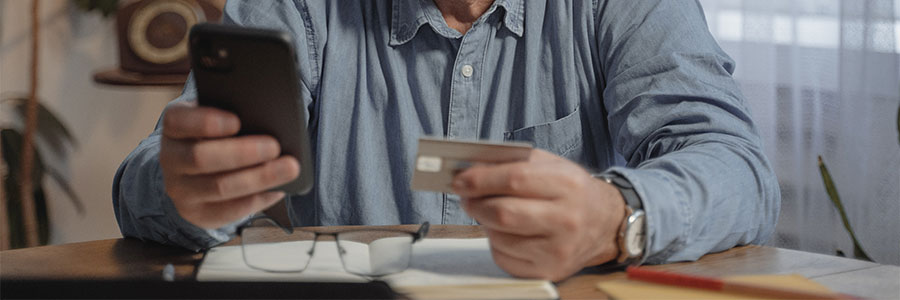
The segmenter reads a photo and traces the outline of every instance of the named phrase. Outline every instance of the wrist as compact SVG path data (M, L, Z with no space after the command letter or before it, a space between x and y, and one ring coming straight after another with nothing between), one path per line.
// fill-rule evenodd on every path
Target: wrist
M623 177L615 174L602 174L593 176L615 187L619 192L622 202L624 202L623 213L616 235L617 256L615 261L620 265L633 265L640 264L645 256L646 237L645 216L642 201L630 181Z
M596 192L591 195L591 201L597 203L594 211L596 212L592 218L598 221L594 226L597 231L594 247L595 251L585 266L593 266L603 264L611 261L615 261L620 254L617 238L620 226L625 219L625 212L626 203L620 191L613 185L600 179L595 177L593 181Z

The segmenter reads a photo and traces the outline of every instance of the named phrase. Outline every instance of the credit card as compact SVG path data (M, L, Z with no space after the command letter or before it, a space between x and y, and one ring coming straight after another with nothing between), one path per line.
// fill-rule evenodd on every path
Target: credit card
M448 193L452 193L452 181L454 176L463 170L475 164L496 164L527 160L533 148L531 144L519 142L501 142L445 140L440 138L423 137L419 139L417 155L414 164L414 171L411 182L411 188L415 190L432 191Z

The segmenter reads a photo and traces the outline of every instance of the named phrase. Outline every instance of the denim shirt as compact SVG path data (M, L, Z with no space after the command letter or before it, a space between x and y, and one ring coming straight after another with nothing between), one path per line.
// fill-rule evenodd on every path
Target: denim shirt
M694 260L709 252L720 251L741 244L765 242L774 230L780 206L780 191L743 97L731 75L735 65L709 34L700 5L694 0L586 0L542 1L496 0L465 35L449 27L432 0L356 1L227 1L224 23L282 30L294 36L302 98L315 154L315 185L311 194L292 197L289 207L293 225L407 224L428 221L434 224L474 224L455 195L410 190L410 177L419 136L444 136L451 139L510 141L524 141L573 161L593 172L614 173L629 180L642 200L647 215L648 263ZM128 156L114 176L113 205L123 235L200 250L229 240L236 224L213 230L202 230L181 218L166 194L158 161L161 127L158 123L155 131ZM191 79L175 102L193 101L196 93Z

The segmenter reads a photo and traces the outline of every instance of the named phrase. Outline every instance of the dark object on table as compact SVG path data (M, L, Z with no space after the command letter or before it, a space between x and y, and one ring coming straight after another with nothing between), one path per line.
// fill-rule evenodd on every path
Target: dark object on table
M39 280L3 279L0 283L3 299L263 299L394 299L399 297L386 283L378 281L363 283L310 282L207 282L185 281L172 282L158 281L121 281L91 280Z

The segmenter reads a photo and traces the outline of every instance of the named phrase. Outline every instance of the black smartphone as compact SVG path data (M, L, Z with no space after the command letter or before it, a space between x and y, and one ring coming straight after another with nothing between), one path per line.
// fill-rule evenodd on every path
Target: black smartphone
M313 185L314 166L306 123L306 110L300 95L300 80L297 71L296 56L290 36L284 32L205 23L192 26L189 39L192 69L197 91L198 105L215 107L235 113L241 121L240 135L257 134L271 135L280 142L282 154L294 156L301 165L300 176L293 181L275 189L283 191L289 195L302 195L310 191Z

